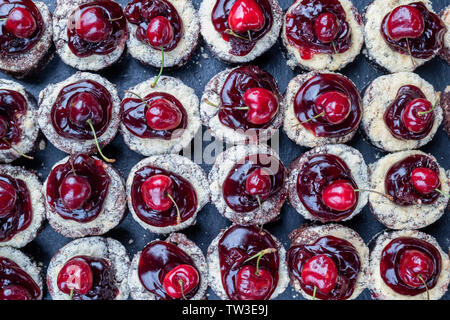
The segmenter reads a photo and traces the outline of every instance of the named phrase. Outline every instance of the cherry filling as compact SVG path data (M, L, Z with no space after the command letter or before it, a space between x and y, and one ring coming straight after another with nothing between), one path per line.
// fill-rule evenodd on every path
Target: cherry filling
M21 130L23 116L27 113L28 105L24 96L15 91L5 89L1 89L0 92L0 150L6 150L11 148L11 146L20 142L22 137L22 128Z
M441 255L437 248L425 241L415 238L402 237L392 240L382 251L380 263L380 274L385 283L393 290L398 293L403 295L414 296L434 288L440 276L442 260Z
M279 254L277 250L268 254L262 255L258 264L258 259L251 259L256 255L267 249L276 249L277 245L271 235L257 227L253 226L243 226L235 225L228 229L224 234L218 243L218 247L222 284L230 300L266 300L270 299L278 284ZM260 272L256 272L257 262L259 271Z
M41 291L39 287L29 274L25 272L22 268L13 261L4 257L0 257L0 300L36 300L41 296Z
M67 31L69 49L78 57L82 58L94 55L107 55L111 53L119 47L123 46L128 37L127 25L120 5L110 0L97 0L80 6L70 15Z
M55 167L49 175L46 189L48 205L64 219L73 220L82 223L86 223L95 219L102 211L103 205L108 193L111 179L106 170L103 162L86 155L77 155L73 157L72 165L70 160Z
M230 53L237 56L244 56L251 52L258 40L264 37L271 29L273 21L272 9L269 0L217 0L212 13L211 19L215 30L221 34L224 40L230 42L231 48ZM239 36L230 35L229 30L231 30Z
M162 300L168 300L184 298L191 299L198 292L200 281L200 275L191 257L174 244L162 241L154 241L147 246L142 252L139 260L138 269L139 278L142 284L147 290L156 295L157 299ZM181 284L179 280L183 280L183 292L181 292Z
M169 140L177 138L187 128L188 120L188 115L181 102L172 95L162 92L155 92L144 97L145 103L141 100L137 98L127 98L122 101L122 121L129 132L141 138L154 139L160 139Z
M150 166L146 166L135 173L131 190L131 195L133 208L139 218L147 224L158 227L164 227L176 225L191 218L197 209L198 203L196 192L190 182L182 177L172 172L167 171L163 169ZM149 194L145 190L145 185L148 179L157 175L162 175L170 178L171 183L170 194L177 205L173 205L173 202L169 199L172 203L169 208L163 207L156 210L149 206L150 202L146 203L144 193Z
M278 112L278 100L276 108L273 99L273 95L276 99L280 100L278 87L274 78L268 73L253 65L245 65L233 70L228 76L221 91L221 107L218 114L220 122L224 125L235 130L259 130L268 128L273 122L276 112ZM261 97L255 101L254 95L246 92L255 88L260 88L265 89L273 94L271 98L265 98ZM262 102L270 100L270 106Z
M340 206L331 206L323 196L327 194L327 187L336 182L340 182L344 181L347 185L351 186L354 190L358 188L346 163L340 158L331 154L318 154L310 157L306 162L302 164L302 169L297 178L297 193L299 198L306 209L315 217L319 219L323 222L336 221L340 221L351 215L355 209L357 205L359 197L359 193L354 193L351 198L351 205L342 207Z
M114 271L110 264L106 259L87 256L76 256L67 261L58 275L57 282L58 288L64 293L70 295L73 289L72 300L114 300L119 291L115 284L116 280L115 279Z
M357 252L351 243L345 240L331 236L326 236L318 239L315 243L308 245L295 245L290 248L287 255L287 261L290 274L298 280L302 288L308 295L313 296L315 286L317 287L315 297L324 300L344 300L349 298L353 294L361 267L361 263Z
M258 154L245 157L239 161L230 171L222 186L222 191L224 199L229 207L234 211L242 213L246 212L250 212L258 208L263 201L278 193L282 189L286 173L285 168L280 160L268 154Z
M13 55L27 52L32 49L41 38L44 28L44 22L39 10L31 0L0 0L0 55Z
M352 41L351 30L346 20L346 13L338 0L303 0L286 15L286 35L287 39L292 46L298 48L302 59L309 60L317 53L328 54L343 53L350 48Z
M183 35L183 22L177 11L170 2L163 0L143 1L145 0L134 0L126 6L124 11L126 17L131 24L137 25L136 36L139 41L150 44L155 49L159 50L161 46L163 47L166 52L171 51L176 48L177 45ZM172 36L170 37L163 31L167 29L165 20L169 21ZM171 41L154 42L150 39L167 39ZM163 37L154 37L155 34ZM159 22L164 19L164 23ZM149 37L149 32L151 36Z
M385 179L385 190L387 194L393 197L394 203L405 206L419 204L419 203L428 205L434 203L439 198L440 194L438 191L434 190L425 194L420 192L414 185L412 174L416 168L424 168L432 170L439 177L439 166L434 160L427 156L416 154L408 157L394 164L387 173ZM440 188L440 182L439 184L435 189Z
M348 134L356 129L361 121L362 113L361 108L362 102L358 90L350 80L340 75L332 74L317 74L304 83L297 92L294 103L294 111L298 120L303 126L317 137L340 137ZM330 107L331 111L327 111Z
M387 109L384 115L384 120L387 127L393 136L399 139L412 140L420 140L427 136L430 132L433 126L434 118L434 113L427 111L431 111L432 107L431 103L427 101L425 96L419 88L411 85L407 85L400 88L394 101ZM425 114L419 114L419 112L428 112Z
M428 59L440 51L443 45L444 37L446 30L444 22L435 14L429 11L422 2L415 2L405 6L401 6L395 9L384 17L381 26L381 33L385 41L391 49L400 53L409 55L419 59ZM418 17L419 13L422 16Z

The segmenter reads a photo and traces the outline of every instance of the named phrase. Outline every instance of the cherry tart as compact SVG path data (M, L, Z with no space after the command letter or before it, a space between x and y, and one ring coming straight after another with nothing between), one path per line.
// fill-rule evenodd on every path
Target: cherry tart
M202 35L210 49L217 58L228 63L246 63L251 61L262 55L272 47L276 42L278 38L282 24L282 10L279 5L277 0L203 0L199 10Z
M366 49L365 53L368 59L390 72L397 72L412 71L438 55L444 45L444 37L446 30L445 23L433 12L431 1L427 0L375 0L366 8L364 17L365 23L365 29L364 29Z
M0 247L5 246L9 246L19 248L23 247L33 240L42 228L45 217L45 211L44 198L42 192L42 185L38 177L34 172L26 170L21 167L15 167L8 165L0 165Z
M287 263L289 270L291 282L295 290L307 299L334 300L349 300L356 299L366 287L368 275L369 257L369 250L358 233L349 228L336 224L329 224L319 226L305 225L289 234L292 242L287 254Z
M53 57L55 52L52 39L52 18L48 7L44 2L28 0L0 0L0 70L17 78L23 78L41 71Z
M449 5L440 12L440 16L443 21L444 22L447 29L447 32L445 33L444 40L444 45L440 53L440 57L444 60L449 64L450 64L450 5Z
M448 202L450 191L446 174L444 169L440 167L437 161L432 155L419 151L403 151L385 156L369 166L371 188L379 193L370 193L369 198L369 205L376 218L390 229L421 229L435 222L443 215Z
M440 104L443 110L444 122L444 129L446 133L450 136L450 85L448 86L447 86L444 92L441 96Z
M282 39L287 52L288 64L291 68L300 67L307 70L322 70L326 69L332 71L341 69L354 60L359 55L364 41L363 32L363 24L361 16L357 9L350 0L296 0L287 11L284 18L284 24L282 30Z
M62 82L48 85L40 94L39 101L38 123L46 138L57 148L67 153L76 153L92 154L98 151L96 138L101 149L114 139L118 131L120 123L119 113L121 109L120 100L115 86L104 78L96 74L78 72Z
M129 290L127 278L130 262L126 249L120 242L111 238L93 237L87 237L74 240L57 251L50 261L47 271L47 286L50 294L53 300L127 300L129 295Z
M70 66L79 70L88 71L98 71L107 68L120 61L126 55L126 43L129 35L125 15L120 5L114 1L110 0L73 0L69 2L65 0L57 0L53 17L54 41L56 46L56 50L61 59Z
M144 228L153 233L166 234L185 229L196 223L197 213L209 202L210 196L207 177L202 168L187 158L174 154L148 157L140 162L132 168L126 183L128 207L136 221Z
M344 145L328 145L315 148L303 154L291 163L287 186L290 204L306 219L315 221L328 222L347 221L359 213L368 202L368 168L361 153L354 148Z
M128 41L128 48L131 55L142 63L148 65L155 67L160 67L163 61L165 67L181 66L188 62L198 46L200 31L200 24L197 12L194 7L191 0L133 0L125 7L124 11L130 33ZM164 51L164 61L162 58L162 51Z
M231 143L257 143L269 140L278 130L282 123L282 114L280 107L282 97L275 79L267 72L254 65L246 65L223 71L212 78L206 86L200 104L201 122L210 129L212 135L217 139Z
M207 256L209 275L209 283L215 294L222 300L267 300L275 298L286 290L289 282L289 277L286 262L286 251L281 242L267 231L256 226L249 226L233 225L229 228L221 231L209 246Z
M214 164L209 174L209 185L211 193L211 200L222 215L234 223L244 225L264 225L279 218L281 208L286 200L287 194L286 185L287 171L276 152L265 145L239 145L228 149L217 156Z
M208 286L208 272L206 260L200 248L183 234L179 233L173 233L165 240L156 240L149 243L142 251L137 253L132 260L129 272L128 279L131 297L135 300L201 300L205 299Z
M158 154L177 153L189 145L194 137L201 128L201 123L199 113L199 102L194 90L184 84L181 80L172 77L162 76L153 87L157 78L152 78L127 90L122 104L121 123L120 129L126 144L134 151L146 156L150 156Z
M5 300L41 300L43 296L43 284L40 267L29 257L23 253L21 251L11 247L0 247L0 301Z
M383 76L376 79L366 88L363 99L363 115L361 126L365 134L374 146L388 152L393 152L420 148L432 140L442 122L443 114L438 95L434 90L433 86L414 73L408 72L402 72Z
M39 131L36 118L36 101L34 97L26 91L24 87L18 83L12 81L0 79L0 162L5 163L9 163L30 152L34 151Z
M125 183L119 171L97 158L86 155L81 154L67 157L54 165L44 185L44 191L46 200L47 218L52 228L66 237L73 238L101 235L116 227L123 220L126 209L126 202Z
M370 277L368 285L373 297L380 300L438 300L446 293L450 278L450 262L447 254L441 248L435 238L425 233L413 230L404 230L400 231L387 231L382 233L370 242L371 251L370 256Z

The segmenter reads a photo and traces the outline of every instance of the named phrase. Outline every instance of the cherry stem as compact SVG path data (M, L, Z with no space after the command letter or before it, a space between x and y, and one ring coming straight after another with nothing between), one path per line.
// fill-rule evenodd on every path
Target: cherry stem
M316 298L317 286L314 286L313 295L312 296L312 300L316 300Z
M320 117L321 117L325 115L325 112L323 112L305 121L298 123L300 124L304 124L309 122Z
M256 197L259 207L262 207L262 205L259 195L256 196Z
M409 40L407 37L406 39L408 51L409 56L410 56L413 67L415 70L416 66L415 61L412 55L410 45Z
M419 274L418 277L423 283L425 287L427 294L427 300L430 300L429 290L427 285L421 274Z
M112 22L118 21L124 18L123 17L123 16L120 16L122 17L110 19L107 21Z
M338 52L335 45L334 41L331 42L334 50L335 54L338 54Z
M248 37L249 41L252 41L251 32L249 29L247 32L248 33Z
M169 198L173 203L176 209L177 213L177 224L180 224L181 222L181 216L179 208L177 204L173 198L168 192L167 195Z
M126 93L129 93L135 96L145 104L148 109L150 108L150 106L146 100L141 97L141 96L134 92L133 91L125 90Z
M158 75L154 82L151 86L153 88L155 88L163 72L164 66L164 49L165 48L161 47L161 58L162 62L161 63L161 67Z
M17 153L22 157L23 157L30 160L34 160L34 157L33 157L26 155L18 150L14 147L12 145L5 137L1 139L8 145L9 149L10 148Z
M233 30L229 29L226 29L225 32L226 33L229 35L233 36L240 39L247 41L251 41L251 39L243 37L243 36L236 34Z
M69 297L69 300L72 300L73 298L74 289L71 289Z
M435 191L436 191L442 195L446 197L450 198L450 194L448 194L439 189L435 189Z
M105 161L108 163L114 163L115 161L114 159L110 159L105 156L102 151L100 147L95 129L90 118L89 120L88 118L87 122L91 129L94 136L95 143L97 147L98 151L98 152L103 159Z
M355 189L354 192L368 192L377 194L386 198L391 201L394 201L394 197L391 196L378 191L362 189Z
M438 98L432 108L433 109L427 110L429 111L418 112L418 115L421 116L422 116L429 113L433 112L436 108L439 102L439 96Z
M180 286L180 289L183 299L186 300L188 299L185 297L183 288L184 282L182 279L179 279L178 282Z
M220 108L219 106L213 103L207 99L203 99L203 103L204 102L209 105L216 108Z
M256 267L256 273L254 273L258 276L260 275L259 272L259 265L260 261L263 256L268 254L275 253L277 250L274 248L268 248L261 251L244 261L244 263L246 263L256 258L257 258Z
M72 170L72 172L74 176L77 176L76 171L74 165L73 156L72 149L70 152L69 160Z

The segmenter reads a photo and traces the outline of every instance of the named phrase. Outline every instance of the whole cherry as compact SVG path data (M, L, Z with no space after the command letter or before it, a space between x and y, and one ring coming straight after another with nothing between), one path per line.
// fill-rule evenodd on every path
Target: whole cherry
M0 290L0 301L9 300L18 300L23 301L28 300L32 300L32 297L28 291L23 287L19 285L10 284L12 285L3 286Z
M5 26L7 31L13 35L18 38L30 38L35 32L37 28L37 24L35 19L30 11L24 8L20 7L16 7L10 11Z
M153 101L150 103L145 115L148 126L154 130L172 130L177 128L180 124L182 120L182 114L179 108L173 103L166 99L162 98Z
M271 179L271 175L266 169L262 168L256 168L247 178L245 184L245 191L250 195L259 197L259 201L266 200L269 195L271 190L272 184Z
M192 265L183 264L179 265L168 272L165 276L163 282L164 288L167 294L171 297L175 299L185 298L187 294L193 290L198 286L200 279L199 273Z
M420 11L416 8L412 6L408 5L403 5L394 9L389 15L387 22L387 31L388 35L392 40L396 41L407 38L414 39L419 38L424 32L424 19Z
M354 207L357 199L355 191L352 185L348 181L342 180L338 180L329 184L324 190L322 194L322 200L325 205L330 208L337 211L341 212L346 211Z
M103 116L103 110L98 100L92 93L86 92L82 92L75 95L71 100L69 106L69 118L72 123L78 126L82 127L86 126L87 121L90 119L94 125L101 123Z
M89 199L92 191L91 186L88 179L85 177L73 174L69 174L62 181L59 190L62 201L64 207L70 210L76 210L82 208Z
M332 13L323 13L317 17L314 23L314 31L319 41L326 44L331 42L335 40L339 31L340 26L337 17Z
M430 124L433 118L433 112L434 108L432 104L426 99L419 98L410 101L406 106L402 112L402 122L405 127L410 131L416 133L420 133L424 131Z
M262 300L266 298L273 284L273 278L270 272L265 269L261 268L256 273L256 268L252 265L244 265L238 272L236 278L236 288L239 294L240 300Z
M322 254L323 255L318 255L311 258L306 261L302 269L301 276L302 282L306 285L312 286L316 288L321 292L325 294L329 294L336 286L337 282L338 272L337 267L333 259L326 255Z
M252 88L247 90L244 94L243 98L243 102L247 105L248 111L246 117L249 122L256 125L262 125L267 123L274 118L278 111L279 105L277 97L275 96L273 92L264 88Z
M411 180L414 187L419 193L424 194L428 194L438 189L440 184L440 180L438 174L434 171L428 168L420 167L413 170L411 174Z
M17 197L15 188L12 185L5 181L0 181L0 218L3 217L7 216L14 208L16 203L16 199Z
M82 39L88 42L96 43L104 41L112 34L113 28L112 24L108 19L103 10L99 7L93 7L83 10L75 22L75 27L77 35Z
M141 188L142 194L143 199L147 206L156 211L162 212L167 210L171 208L174 204L172 199L173 187L173 181L169 176L160 174L152 176L146 180L143 184Z
M165 17L161 16L157 16L151 20L148 26L147 33L147 39L150 45L155 49L161 49L166 47L173 41L174 37L174 33L173 28L169 20Z
M0 116L0 139L5 138L8 132L8 124L4 117Z
M423 286L433 274L435 267L433 261L429 255L424 252L417 250L411 249L405 251L402 255L399 262L398 267L398 272L400 277L405 284L411 287L415 288Z
M335 124L339 124L345 121L350 113L351 109L351 102L348 96L340 92L336 91L330 91L322 94L318 96L315 102L315 107L318 114L322 114L325 119L330 123Z
M62 292L66 294L70 294L74 291L82 295L89 293L93 285L93 273L91 268L89 264L83 260L79 258L73 258L66 263L62 268L59 273L57 279L57 283L58 287Z
M233 5L229 13L228 20L229 27L236 33L246 33L250 31L257 31L261 30L264 26L265 20L264 14L261 8L258 3L254 0L237 0Z

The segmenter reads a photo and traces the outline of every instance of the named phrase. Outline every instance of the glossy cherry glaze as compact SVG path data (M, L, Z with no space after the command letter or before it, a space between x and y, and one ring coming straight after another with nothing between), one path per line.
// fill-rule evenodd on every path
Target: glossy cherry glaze
M334 74L317 74L304 83L297 92L294 102L294 111L298 120L301 124L305 128L318 137L340 137L348 134L357 129L362 117L362 104L360 95L357 89L350 80L340 75ZM340 92L350 100L351 106L349 113L345 120L337 124L333 124L323 117L313 118L321 113L316 109L316 101L321 95L331 91Z
M5 181L0 181L0 217L5 217L10 214L13 209L15 208L15 204L17 199L16 191L13 185L12 185Z
M147 102L145 103L137 98L127 98L122 101L122 122L129 132L138 137L148 139L159 139L170 140L179 137L187 127L188 123L188 115L181 102L171 94L160 92L154 92L142 98ZM154 130L147 124L146 115L148 108L148 104L151 108L152 103L163 98L168 101L178 108L182 115L181 121L175 129L167 130Z
M44 29L44 22L41 13L32 0L0 0L0 56L14 55L24 53L30 51L37 43L41 39ZM7 19L11 11L16 8L24 9L29 12L34 19L36 24L36 30L28 37L24 38L15 36L7 30Z
M316 297L322 300L346 300L353 294L361 267L361 263L358 253L352 244L345 240L331 236L326 236L318 239L315 243L306 245L294 245L288 250L287 259L288 266L291 276L298 280L302 288L308 295L312 296L315 287L304 283L301 276L304 265L311 258L320 255L326 255L333 260L337 268L338 273L335 287L328 293L324 293L319 290L316 291Z
M94 97L101 109L101 117L98 122L92 115L91 119L98 138L106 131L111 120L113 107L112 96L106 88L97 82L90 80L82 80L66 86L60 92L51 110L51 116L52 124L56 132L61 136L68 139L85 140L91 140L94 138L92 130L86 121L80 125L77 121L73 121L71 116L72 104L74 100L78 100L79 96L87 93Z
M101 212L109 190L111 179L105 168L105 164L101 161L93 158L87 155L75 155L73 158L73 165L77 176L86 178L91 187L91 195L81 208L72 210L66 208L63 202L63 199L60 193L60 186L63 180L68 176L73 174L72 166L69 159L66 163L56 166L50 173L48 177L46 190L47 196L47 204L63 218L81 223L86 223L95 219Z
M286 170L280 160L275 157L268 154L258 154L249 156L248 156L238 161L230 171L223 184L222 189L222 193L225 201L232 210L240 213L251 212L259 207L259 203L257 197L249 193L246 189L247 180L255 170L262 168L270 174L270 192L264 194L264 197L260 198L260 202L278 193L283 187L286 174ZM279 201L284 201L283 195L281 200Z
M229 74L223 86L220 94L221 98L221 108L218 114L220 122L224 125L232 129L245 131L250 130L259 130L268 128L273 122L274 117L269 121L261 125L257 125L248 121L247 116L248 110L242 110L236 108L243 108L247 107L244 101L244 96L247 90L254 88L263 88L271 91L281 102L281 99L276 81L270 74L253 65L246 65L235 69Z
M68 41L68 45L71 50L77 57L84 58L94 55L108 55L118 48L123 46L128 38L128 33L126 21L121 6L115 2L108 0L96 0L91 2L83 4L74 11L69 18L69 22L67 30ZM108 29L111 28L110 34L104 40L92 42L81 38L76 28L80 26L80 18L86 10L92 10L92 8L97 8L94 10L100 10L103 15L102 20L104 19Z
M194 262L190 256L174 244L162 241L154 241L145 247L140 256L138 267L138 273L140 281L145 288L156 296L156 299L161 300L171 300L173 299L166 291L164 287L164 279L167 274L176 267L183 265L189 265L196 269ZM188 292L185 293L185 297L188 299L192 298L197 292L200 286L198 285Z
M226 31L231 29L229 22L229 15L232 8L236 1L237 0L216 0L216 3L212 12L211 19L215 30L221 34L224 40L230 42L231 47L230 54L237 56L244 56L251 52L258 40L264 37L270 30L273 24L273 18L272 9L269 0L254 0L259 6L264 16L264 24L261 29L250 31L251 41L250 40L247 32L241 34L237 33L248 40L241 39L237 37L229 35Z
M329 54L342 53L348 50L351 46L352 40L351 30L346 20L346 13L338 0L303 0L286 15L286 35L288 42L299 50L301 58L307 60L312 58L316 54ZM315 31L315 22L323 13L332 13L336 18L337 24L339 28L333 41L327 43L321 42Z
M183 22L177 11L170 2L163 0L155 0L151 1L143 0L134 0L125 7L124 12L126 17L131 24L137 25L136 36L139 41L146 43L148 43L147 33L148 27L153 18L160 16L164 17L168 19L173 30L173 38L170 44L164 46L164 51L169 52L176 48L183 35Z
M441 255L437 248L431 244L423 240L415 238L401 237L393 240L383 249L380 261L380 274L386 285L396 292L403 295L414 296L424 292L428 289L429 290L435 287L440 275L442 260ZM402 258L405 253L411 250L417 250L423 254L433 262L431 264L433 268L432 272L428 272L422 276L427 285L417 285L411 286L411 284L405 283L400 274L399 265Z
M429 157L424 155L417 154L408 157L394 164L387 173L385 179L385 192L393 198L394 203L405 206L419 204L429 205L434 203L439 198L440 194L439 192L435 191L425 194L420 193L414 186L411 176L413 171L417 168L427 168L435 172L439 176L440 173L438 164L434 160ZM438 187L440 189L440 183Z
M403 54L409 55L409 51L414 58L423 59L428 59L440 51L443 45L446 28L444 22L435 14L429 11L422 2L415 2L408 5L418 10L422 15L424 22L424 30L421 36L417 38L405 38L398 40L394 40L389 37L388 24L389 17L391 13L387 14L384 18L381 25L381 33L388 46L393 50Z
M24 96L18 92L5 89L0 89L0 116L2 120L3 131L4 135L0 138L0 150L5 150L10 149L11 145L17 144L21 141L22 135L22 130L21 126L23 125L22 120L28 109L28 104ZM6 141L2 140L6 138Z
M155 175L165 175L172 179L173 187L173 191L171 195L177 204L180 213L181 221L183 222L191 218L196 211L198 206L198 202L197 195L195 190L189 181L174 173L163 169L150 166L146 166L135 173L131 189L131 196L133 208L139 218L146 223L152 226L161 227L165 227L177 225L177 220L178 214L175 206L171 206L168 211L156 211L147 206L142 195L142 187L147 179Z
M433 126L434 115L432 112L428 115L432 117L423 131L419 132L415 132L408 130L403 121L402 117L408 104L415 99L426 99L426 98L422 91L417 87L411 85L407 85L400 88L395 99L387 109L384 115L384 120L387 127L393 136L399 139L406 140L420 140L427 136L430 132Z
M354 180L351 172L344 160L332 154L317 154L311 156L307 161L302 164L302 168L297 177L297 193L300 200L306 209L316 218L323 222L340 221L351 215L354 211L357 205L359 197L359 193L355 193L356 198L352 207L344 211L333 210L324 203L322 196L326 188L332 183L336 181L343 180L349 184L355 189L359 188Z
M255 226L243 226L235 225L228 229L219 240L218 247L222 284L227 295L232 300L244 300L247 295L247 285L243 288L238 286L238 274L244 267L249 266L256 267L257 258L246 262L244 261L266 249L273 248L277 249L278 247L271 235L265 231ZM272 280L269 286L265 288L265 294L258 297L261 300L269 300L278 285L278 274L280 259L278 251L276 252L262 256L259 265L260 270L270 273Z
M25 272L22 268L13 261L4 257L0 257L0 300L37 300L41 294L41 289L32 278L29 274Z

